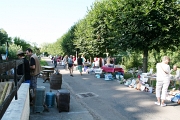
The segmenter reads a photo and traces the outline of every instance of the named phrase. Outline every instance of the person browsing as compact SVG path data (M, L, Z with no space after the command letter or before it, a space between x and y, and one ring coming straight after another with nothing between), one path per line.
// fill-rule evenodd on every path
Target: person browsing
M81 56L80 54L77 60L78 68L78 69L82 77L82 72L83 60L81 57Z
M30 71L29 62L25 57L25 53L22 51L17 51L17 55L19 59L23 59L23 64L20 64L17 69L17 74L20 75L24 75L25 81L25 83L30 83L31 76L30 75Z
M73 72L73 62L74 64L73 60L73 56L71 54L70 57L68 59L68 67L70 72L70 76L74 77L73 76L73 74L72 76Z
M154 103L157 105L162 105L160 106L164 107L167 105L164 103L165 101L168 87L170 83L170 66L167 64L170 62L170 58L168 56L164 56L162 59L162 62L161 63L157 63L156 66L156 72L157 70L156 76L157 74L156 81L157 81L156 84L156 94L157 102Z
M30 97L31 99L31 104L34 104L35 100L34 102L36 94L37 82L37 78L40 73L40 69L41 70L39 58L34 54L33 55L33 50L29 48L26 50L26 55L29 56L30 62L30 73L31 77L30 82L30 89L32 89L32 93Z

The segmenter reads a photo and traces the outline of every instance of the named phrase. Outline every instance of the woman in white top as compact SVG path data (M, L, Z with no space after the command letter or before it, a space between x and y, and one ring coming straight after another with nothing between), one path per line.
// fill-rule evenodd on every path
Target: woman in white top
M170 58L168 56L165 56L162 58L162 62L161 63L157 63L156 67L157 71L157 72L156 76L157 74L156 81L157 81L156 84L156 92L157 102L154 103L157 105L162 105L160 106L164 107L167 105L164 102L164 101L166 98L167 91L170 81L170 66L167 64L170 62ZM161 92L162 89L162 94ZM161 98L161 102L160 100Z

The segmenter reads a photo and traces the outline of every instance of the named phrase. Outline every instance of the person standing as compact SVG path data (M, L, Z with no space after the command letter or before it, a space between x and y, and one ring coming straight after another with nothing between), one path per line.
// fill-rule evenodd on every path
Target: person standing
M57 57L55 55L53 60L54 64L55 69L57 66Z
M53 64L54 57L54 55L51 59Z
M62 61L63 61L64 67L64 69L68 70L67 69L67 65L68 67L67 63L68 61L68 57L69 56L65 55Z
M175 74L175 78L176 80L180 79L180 70L177 65L173 65L173 71L177 72Z
M83 66L86 60L84 56L84 55L81 56L83 64Z
M162 62L161 63L157 63L156 66L157 75L156 80L157 81L156 84L156 92L157 102L154 103L157 105L162 105L160 106L164 107L167 105L164 102L166 98L167 91L170 81L170 66L167 64L170 62L170 58L168 56L164 56L162 59ZM162 90L162 94L161 92Z
M81 57L81 56L80 54L77 60L78 69L82 77L82 72L83 60Z
M110 57L110 64L114 64L114 61L112 57Z
M17 55L19 59L23 59L23 64L20 64L17 69L17 74L20 75L24 75L25 80L24 83L30 83L31 76L30 75L30 71L29 62L25 57L25 53L23 51L19 51L18 50Z
M74 77L73 76L73 74L72 76L73 72L73 62L74 64L73 60L73 56L71 54L70 57L68 59L68 68L70 72L70 76Z
M33 98L35 98L37 85L37 78L40 73L41 68L39 59L34 53L33 55L33 50L29 48L26 50L26 55L29 56L30 62L30 73L31 77L30 84L30 89L34 90L33 91Z
M76 61L76 57L74 55L73 57L73 61L75 62Z
M173 70L171 70L171 72L174 71L175 73L174 77L175 81L175 84L174 81L172 81L173 85L175 85L175 88L177 83L178 84L180 84L180 77L180 70L177 65L173 65ZM179 86L178 90L179 89L180 91L180 85ZM177 88L176 88L176 89L177 89Z
M99 58L97 58L95 59L94 68L99 68Z

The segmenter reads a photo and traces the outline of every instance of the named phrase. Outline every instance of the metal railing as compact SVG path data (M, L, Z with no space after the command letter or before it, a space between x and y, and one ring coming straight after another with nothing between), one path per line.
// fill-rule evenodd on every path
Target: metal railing
M0 61L0 79L4 79L8 80L9 79L13 79L14 81L14 86L9 95L5 98L4 102L0 105L0 119L2 118L7 109L11 102L14 97L15 97L15 101L16 100L18 99L17 92L21 84L24 80L24 75L19 76L18 74L17 76L17 67L21 64L23 64L23 59L19 59L21 60L16 60L4 61ZM10 70L13 69L14 69L14 75L7 75L5 74L6 75L2 74L5 73ZM18 83L17 79L20 79Z

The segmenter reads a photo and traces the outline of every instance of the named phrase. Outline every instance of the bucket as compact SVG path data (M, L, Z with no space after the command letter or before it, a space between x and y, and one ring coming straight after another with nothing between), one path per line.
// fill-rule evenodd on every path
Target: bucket
M46 105L49 107L53 107L55 102L55 93L51 92L47 92L46 94L46 98L45 102L46 100Z
M98 74L94 75L97 77L95 78L100 78L100 75Z
M52 74L50 78L50 89L52 89L56 90L61 89L62 81L62 74Z

